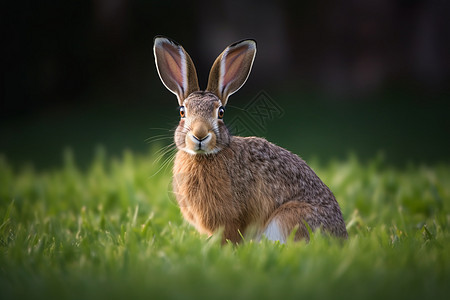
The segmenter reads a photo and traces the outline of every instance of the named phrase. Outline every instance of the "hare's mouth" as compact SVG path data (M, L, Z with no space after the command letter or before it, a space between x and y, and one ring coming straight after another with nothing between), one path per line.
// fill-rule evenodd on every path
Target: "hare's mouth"
M185 146L182 150L190 154L195 154L193 155L202 154L211 154L216 153L220 150L216 148L215 136L210 132L205 136L200 138L196 136L191 132L186 135L185 142Z

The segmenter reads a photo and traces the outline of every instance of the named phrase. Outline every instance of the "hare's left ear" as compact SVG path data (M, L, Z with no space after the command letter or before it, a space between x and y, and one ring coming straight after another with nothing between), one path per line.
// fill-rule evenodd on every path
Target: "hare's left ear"
M218 57L215 61L211 69L209 76L207 90L217 95L221 100L224 107L228 101L228 97L240 89L246 81L250 73L256 53L256 41L252 40L243 40L227 47Z
M162 36L157 36L154 40L154 51L155 61L160 78L164 85L173 93L177 96L179 105L183 106L183 100L188 97L191 93L199 90L198 80L195 67L190 57L183 47L174 41Z

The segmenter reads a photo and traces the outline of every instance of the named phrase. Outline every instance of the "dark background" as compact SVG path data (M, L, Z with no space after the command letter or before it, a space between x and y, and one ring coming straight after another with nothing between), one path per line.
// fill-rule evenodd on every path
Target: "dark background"
M271 120L259 134L307 159L315 157L324 162L334 158L342 159L352 152L365 161L383 152L386 161L401 166L411 162L420 163L450 162L450 123L449 119L450 47L449 1L440 0L430 1L239 1L235 0L207 1L137 1L115 0L69 1L12 1L2 4L3 42L2 51L3 91L0 107L0 150L16 167L31 163L39 168L61 165L63 149L72 148L79 164L88 165L100 144L112 155L120 154L124 148L143 153L151 147L145 139L161 134L169 136L178 119L176 97L164 88L157 75L152 50L153 37L158 34L167 35L183 45L195 62L201 87L205 87L210 66L219 53L228 45L244 38L255 38L258 43L258 52L252 73L246 85L231 98L225 121L233 117L263 89L285 112L284 117Z

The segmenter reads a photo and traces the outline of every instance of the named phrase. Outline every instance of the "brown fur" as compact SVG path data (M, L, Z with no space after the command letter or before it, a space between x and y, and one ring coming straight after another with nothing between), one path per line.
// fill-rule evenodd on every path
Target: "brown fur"
M180 105L182 105L181 101L190 95L191 93L199 90L198 79L195 67L188 53L177 43L171 40L156 36L154 40L154 54L158 72L163 82L169 90L176 94ZM180 70L184 60L187 71L184 78ZM183 79L187 82L185 90L182 81ZM183 58L180 54L180 50L183 55Z
M180 96L180 102L184 107L187 116L181 119L175 134L175 142L179 150L175 158L173 172L173 188L183 216L200 232L210 235L223 228L223 240L230 239L233 243L241 240L240 234L252 229L261 234L274 219L280 226L284 241L294 228L298 228L294 239L310 239L306 223L313 230L320 228L336 236L347 238L347 233L339 206L332 193L307 164L296 155L263 139L255 137L234 137L230 135L222 119L217 117L217 111L227 100L228 96L240 88L248 77L256 50L250 40L230 45L215 62L210 75L210 80L220 81L220 76L228 76L223 87L216 82L209 83L207 87L218 87L223 93L214 88L208 92L193 92L187 97ZM224 65L237 74L226 73L219 69ZM228 62L225 54L233 53L233 60ZM164 41L159 43L162 47L164 52Z
M248 40L246 41L236 42L225 49L216 59L211 69L208 80L208 85L206 91L210 91L216 95L222 100L223 106L227 105L228 97L239 89L246 81L249 75L255 56L251 49L254 48L256 53L256 42L253 40ZM225 62L224 66L225 70L221 70L221 61ZM223 86L220 85L222 72L222 81L227 85Z
M224 236L234 242L240 241L238 230L244 233L249 225L257 226L257 230L262 231L275 216L282 221L284 232L287 237L294 227L300 225L295 238L309 237L304 221L314 230L320 227L337 236L346 237L347 233L338 204L330 191L304 161L287 151L260 138L249 138L233 137L229 147L214 155L191 155L180 150L176 156L174 166L174 189L182 211L187 220L194 224L200 232L210 234L224 226ZM189 218L189 214L196 215L195 220ZM253 166L248 168L242 166Z

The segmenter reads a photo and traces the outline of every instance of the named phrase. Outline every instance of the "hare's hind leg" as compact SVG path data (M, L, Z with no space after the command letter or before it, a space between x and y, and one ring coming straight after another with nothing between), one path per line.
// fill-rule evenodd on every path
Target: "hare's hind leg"
M309 233L305 221L310 227L314 226L308 222L314 220L312 206L308 203L296 201L291 201L283 204L274 211L267 221L263 234L268 239L274 241L280 241L280 243L285 243L289 235L296 226L299 226L295 234L295 240L305 239L309 241Z

